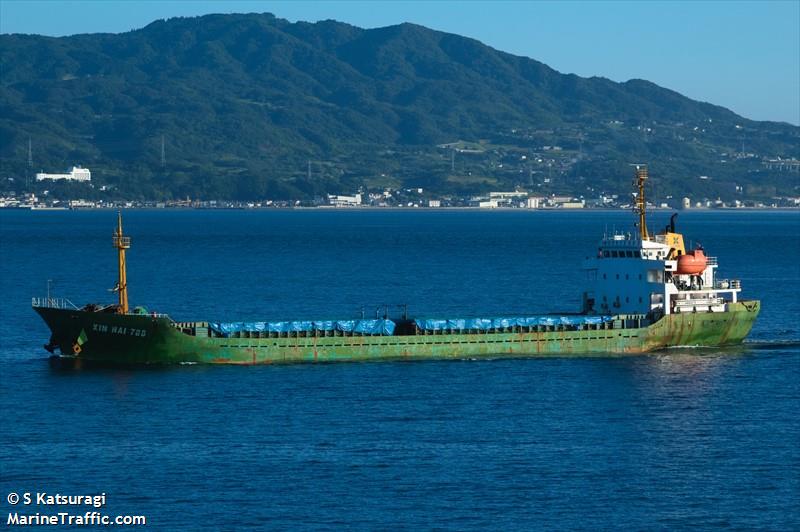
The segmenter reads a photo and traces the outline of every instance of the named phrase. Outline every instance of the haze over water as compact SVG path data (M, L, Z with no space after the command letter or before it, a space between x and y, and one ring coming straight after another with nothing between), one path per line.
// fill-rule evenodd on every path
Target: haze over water
M151 529L329 528L347 525L362 529L617 529L732 528L782 530L800 529L800 327L800 215L795 212L685 212L678 217L678 229L720 261L720 277L741 278L745 297L762 299L763 311L746 345L729 349L675 349L647 356L242 367L185 366L153 369L56 369L42 347L50 333L30 308L30 296L44 296L49 278L55 295L80 303L113 300L117 258L110 242L116 214L109 211L41 212L0 212L0 482L5 512L7 492L107 493L105 513L146 515ZM604 229L632 229L630 213L314 211L125 211L124 228L133 240L128 269L131 302L182 320L350 317L381 304L408 303L411 315L513 314L576 310L582 288L581 261L594 253ZM667 224L668 213L651 215L651 231Z

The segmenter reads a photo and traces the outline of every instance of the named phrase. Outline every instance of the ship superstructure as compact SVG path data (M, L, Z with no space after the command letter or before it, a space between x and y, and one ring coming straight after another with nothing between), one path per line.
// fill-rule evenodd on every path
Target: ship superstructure
M169 316L149 313L141 307L128 308L126 252L130 247L130 237L123 235L121 214L112 239L118 254L118 304L76 307L66 300L34 297L33 306L52 331L46 349L63 357L107 363L214 363L247 364L301 362L518 356L637 354L679 345L716 346L740 343L748 334L760 310L759 300L740 301L740 281L716 279L717 260L707 256L699 245L687 251L682 234L675 231L675 215L662 233L650 234L646 219L645 183L648 177L646 165L636 166L636 212L638 219L634 232L605 234L594 257L585 264L588 286L583 295L583 305L579 312L544 315L429 318L390 317L388 311L372 319L317 320L207 321L173 321Z
M662 233L651 235L647 228L644 195L644 184L648 177L647 166L637 165L636 171L638 192L636 206L639 220L636 232L606 234L600 242L596 256L587 260L585 267L589 287L583 296L583 312L607 314L626 313L643 313L655 318L675 313L695 312L724 312L728 303L736 303L742 286L739 280L716 279L718 263L716 257L708 257L700 244L688 252L685 246L683 235L675 231L675 213Z

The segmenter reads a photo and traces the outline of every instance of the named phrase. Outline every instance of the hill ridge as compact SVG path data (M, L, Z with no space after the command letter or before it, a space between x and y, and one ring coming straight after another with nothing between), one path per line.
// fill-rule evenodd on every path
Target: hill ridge
M300 198L332 193L420 186L438 194L470 194L492 189L523 187L542 193L600 194L626 192L629 160L649 161L658 180L656 196L700 194L731 197L747 188L752 196L797 192L797 182L762 165L764 157L799 157L800 128L783 123L751 121L712 103L694 101L675 91L635 78L624 82L561 73L539 61L493 49L476 40L407 23L368 30L332 20L294 23L264 13L183 17L154 21L142 28L119 34L85 34L55 38L25 35L0 35L0 189L19 189L21 177L34 171L27 163L28 138L32 138L35 170L55 171L76 163L92 168L96 182L125 198ZM438 146L461 139L482 144L482 155L453 155ZM163 137L166 161L160 161Z

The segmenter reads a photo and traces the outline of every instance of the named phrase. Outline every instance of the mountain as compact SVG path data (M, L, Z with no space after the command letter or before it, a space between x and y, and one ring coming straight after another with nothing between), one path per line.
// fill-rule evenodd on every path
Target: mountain
M159 20L139 30L118 34L89 34L58 38L30 35L0 35L0 190L20 189L33 171L56 172L78 163L93 170L94 195L103 184L119 197L228 199L297 198L388 187L423 187L435 194L462 194L524 187L545 193L628 193L631 162L649 162L656 198L670 195L742 196L797 195L798 175L768 169L763 159L800 157L800 128L788 124L747 120L722 107L695 101L642 79L621 83L560 73L538 61L501 52L472 39L407 24L367 30L334 21L291 23L268 14L235 14Z

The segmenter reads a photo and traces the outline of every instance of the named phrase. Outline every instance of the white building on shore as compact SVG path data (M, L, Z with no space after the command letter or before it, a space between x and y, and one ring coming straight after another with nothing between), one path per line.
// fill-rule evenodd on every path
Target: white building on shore
M60 180L84 182L91 182L91 173L89 169L78 167L80 166L74 166L70 171L70 173L62 174L36 173L36 181L53 180Z
M538 209L544 207L544 198L538 197L528 197L526 203L527 208L532 209Z
M330 205L339 207L350 206L358 206L362 204L362 198L361 194L355 194L354 196L338 195L328 195L328 200Z

